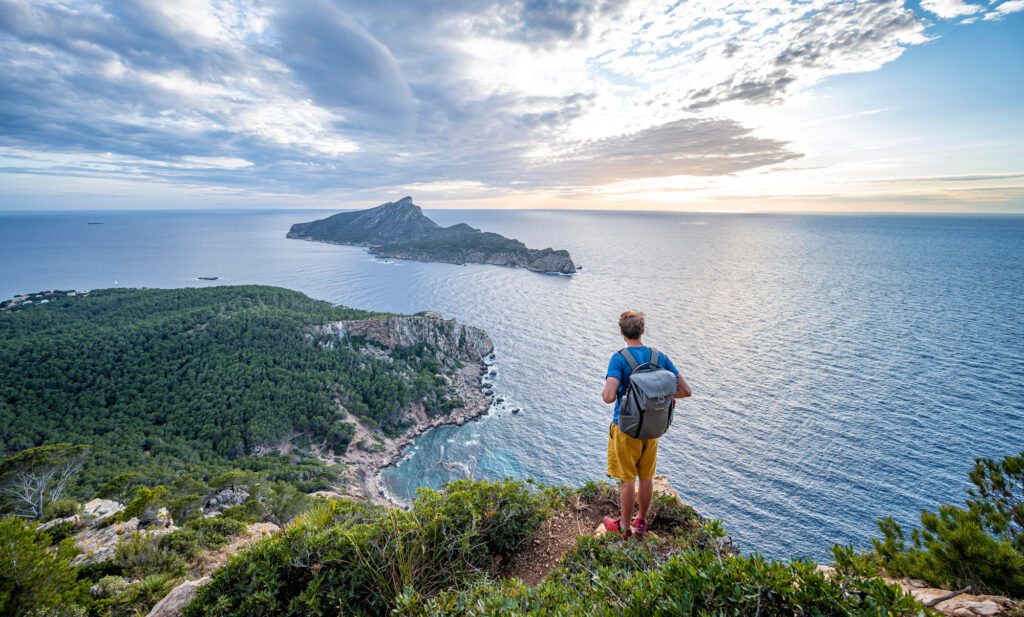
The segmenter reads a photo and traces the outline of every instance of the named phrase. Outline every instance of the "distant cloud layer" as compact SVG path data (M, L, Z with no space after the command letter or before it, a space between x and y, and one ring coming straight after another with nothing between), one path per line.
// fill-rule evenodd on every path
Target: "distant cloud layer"
M277 194L307 194L419 184L558 190L660 176L720 176L799 159L802 155L783 139L763 137L729 115L729 105L774 105L800 93L831 75L874 70L927 40L930 20L995 19L1024 9L1024 0L970 3L959 0L922 0L920 13L897 1L682 2L549 0L420 2L272 1L131 0L67 2L0 0L0 153L6 164L0 172L124 179L223 187Z

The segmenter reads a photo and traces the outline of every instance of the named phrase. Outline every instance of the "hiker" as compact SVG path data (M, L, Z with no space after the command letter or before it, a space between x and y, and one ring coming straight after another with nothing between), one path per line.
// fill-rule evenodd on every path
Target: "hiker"
M691 388L667 356L644 345L641 339L645 329L645 318L642 312L625 311L619 316L618 326L628 346L610 358L602 397L605 403L615 403L614 416L610 426L607 457L607 474L620 480L621 517L617 518L605 517L604 522L607 531L619 533L628 538L635 534L639 539L647 533L646 518L653 496L653 479L656 469L658 438L637 439L620 430L620 411L630 386L630 375L636 370L658 370L662 383L669 384L663 390L664 398L678 399L691 396ZM632 417L627 430L640 435L664 432L671 420L671 411L675 400L668 399L659 403L667 410L667 423L641 432ZM639 475L639 505L637 517L632 519L631 525L623 525L622 521L629 521L633 513L634 499L634 481ZM673 374L675 389L671 388ZM644 422L641 413L640 426ZM624 354L630 354L632 361Z

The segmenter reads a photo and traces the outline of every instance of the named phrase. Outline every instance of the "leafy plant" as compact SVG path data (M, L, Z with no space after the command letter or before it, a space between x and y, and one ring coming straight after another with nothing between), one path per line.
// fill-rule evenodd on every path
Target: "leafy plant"
M185 566L176 553L160 545L160 537L136 532L121 540L115 550L113 559L114 563L121 567L125 575L130 578L142 578L152 574L169 574L173 576L182 576L185 572Z
M454 586L463 587L480 578L492 563L491 554L515 550L537 534L543 521L569 492L544 489L520 482L458 482L448 485L444 492L423 490L408 512L339 500L318 504L300 516L282 534L263 541L236 556L213 574L211 582L200 590L198 598L185 609L185 617L245 615L249 617L277 615L313 616L338 614L389 615L398 597L408 593L431 595Z
M53 609L63 610L76 605L85 597L83 586L76 581L75 568L69 564L78 551L70 539L59 544L55 550L50 550L51 540L45 532L37 533L35 529L22 519L12 517L0 518L0 614L12 617L22 617L33 610L42 611Z
M1019 456L1009 456L1000 461L984 458L976 459L975 469L968 475L975 486L968 491L970 497L965 508L949 505L940 505L936 512L923 511L920 518L921 527L912 530L908 539L901 526L891 517L877 521L882 538L872 540L873 550L870 556L880 568L894 576L918 578L937 586L965 587L970 586L977 590L1020 598L1024 596L1024 553L1021 549L1024 538L1021 525L1024 517L1024 452Z

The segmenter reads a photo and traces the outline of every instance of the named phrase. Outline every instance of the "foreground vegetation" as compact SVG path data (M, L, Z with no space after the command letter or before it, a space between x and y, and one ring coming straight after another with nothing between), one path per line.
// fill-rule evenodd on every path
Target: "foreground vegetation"
M260 286L162 290L97 289L84 296L50 295L46 305L19 305L18 311L0 313L0 453L13 453L40 445L67 442L90 447L70 494L85 499L118 473L131 470L147 485L167 484L186 473L202 483L231 470L266 474L307 491L326 486L332 475L311 453L312 446L343 452L353 437L353 415L394 435L407 425L405 409L411 402L422 402L429 412L440 413L452 405L441 375L446 369L425 345L399 350L390 359L369 353L363 340L349 346L311 340L310 325L371 316L366 312L331 305L285 289ZM291 440L297 448L288 456L251 456ZM335 398L351 413L340 411Z
M740 555L727 541L719 521L706 521L674 497L656 495L651 528L656 537L625 542L612 533L599 538L581 537L546 579L535 587L502 576L494 564L530 549L551 514L594 502L613 510L612 488L599 482L575 491L520 482L454 482L441 491L423 490L407 512L345 500L319 501L296 517L283 531L230 558L185 610L184 617L357 616L642 615L923 615L928 611L897 587L885 585L879 574L922 577L936 585L971 583L984 590L1021 595L1000 585L1019 577L1020 462L1023 455L999 460L980 459L971 478L977 480L967 507L956 509L979 525L987 540L967 535L963 526L924 528L913 533L916 545L893 550L891 530L865 554L840 545L832 548L835 572L826 574L808 560L772 561L757 555ZM130 536L122 541L112 561L76 568L69 565L76 551L71 543L12 516L0 522L0 612L16 616L54 614L108 617L142 614L184 577L195 578L196 556L223 545L257 515L253 507L235 507L212 519L195 518L170 534L154 537ZM883 531L894 529L889 521L880 521ZM1000 557L1010 550L1017 551L1012 559ZM955 578L971 571L973 579ZM957 514L937 519L961 520ZM148 493L139 492L132 505Z
M518 553L539 533L543 520L569 503L572 492L562 489L544 489L517 482L460 482L449 484L445 492L423 491L407 513L338 501L309 512L279 536L235 557L219 571L185 611L185 617L383 615L583 615L606 614L639 615L781 615L808 614L915 615L922 607L898 589L843 569L829 580L809 562L768 562L758 556L736 556L722 541L721 525L704 521L675 498L660 497L657 512L660 537L626 543L617 537L581 538L552 575L536 589L525 585L519 579L499 580L493 572L494 556ZM592 485L579 493L586 498L602 489Z

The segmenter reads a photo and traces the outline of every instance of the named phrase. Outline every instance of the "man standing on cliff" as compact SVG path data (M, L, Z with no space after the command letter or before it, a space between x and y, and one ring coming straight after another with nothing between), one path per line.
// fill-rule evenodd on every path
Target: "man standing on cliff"
M632 369L621 353L616 353L610 360L602 397L605 403L615 403L614 415L609 431L607 462L607 474L620 480L621 517L613 519L607 516L604 521L607 531L619 533L628 538L634 534L639 538L647 533L646 517L652 500L653 490L653 479L656 469L658 438L642 440L624 434L618 427L620 400L627 390ZM618 321L620 331L627 344L626 353L631 353L639 366L651 361L651 350L641 340L645 327L644 313L628 311L621 314ZM676 375L677 385L674 398L690 397L692 393L687 383L668 357L659 351L658 365ZM632 525L623 525L623 521L631 519L635 498L634 481L639 476L639 505L637 518L632 519Z

